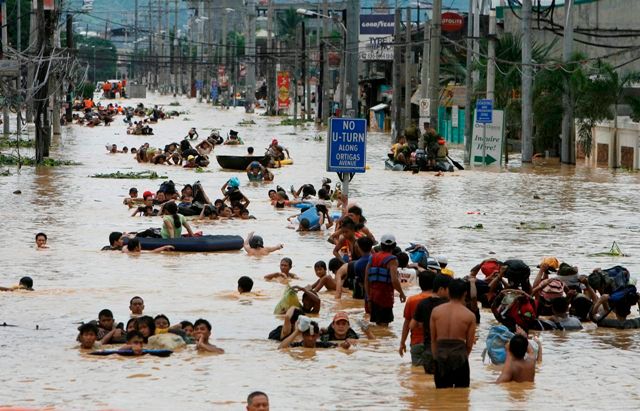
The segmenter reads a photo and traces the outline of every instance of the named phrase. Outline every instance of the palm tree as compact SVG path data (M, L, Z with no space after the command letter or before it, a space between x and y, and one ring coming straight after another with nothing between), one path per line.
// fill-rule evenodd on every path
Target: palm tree
M297 13L296 9L290 8L285 10L277 15L277 32L280 40L286 43L288 47L294 47L296 41L300 23L302 22L304 17Z

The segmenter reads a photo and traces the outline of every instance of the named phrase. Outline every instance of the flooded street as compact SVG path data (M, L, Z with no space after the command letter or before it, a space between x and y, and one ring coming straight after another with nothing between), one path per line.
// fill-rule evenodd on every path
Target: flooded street
M290 257L301 286L316 280L312 265L318 260L329 261L333 246L326 242L327 233L299 234L287 227L286 217L295 214L296 209L277 211L270 206L266 191L276 184L286 188L312 182L318 189L323 176L337 182L337 176L326 172L326 132L307 127L278 126L280 119L245 114L241 108L222 111L181 98L179 107L168 107L188 113L153 125L155 136L128 135L120 115L110 127L67 126L52 148L52 157L80 162L80 166L36 169L28 167L0 179L3 236L0 242L0 286L14 285L24 275L33 276L35 292L0 293L0 321L17 327L0 327L0 406L51 407L61 410L121 409L200 410L243 410L247 394L257 389L269 394L272 409L413 409L594 409L637 409L640 402L640 344L637 330L598 329L591 323L578 333L543 332L544 358L533 384L493 385L500 368L482 363L481 355L488 328L497 323L489 310L483 310L477 343L471 355L471 389L435 391L433 378L398 355L403 306L396 297L395 320L388 330L375 330L376 341L362 341L354 350L278 351L276 343L265 338L282 320L272 314L284 286L262 280L263 275L277 271L281 257ZM425 243L432 254L446 254L458 278L486 257L521 258L533 268L543 256L554 255L589 274L594 267L626 266L634 277L640 268L638 174L579 167L520 167L517 162L504 170L476 168L438 177L426 172L415 174L383 170L391 137L383 134L369 134L367 158L370 170L351 181L351 199L363 208L370 229L377 237L392 232L403 249L411 242ZM244 251L206 254L167 253L133 256L101 251L111 231L134 231L161 226L159 217L130 217L131 211L121 204L130 187L156 192L161 180L90 179L94 173L153 170L172 179L179 187L199 180L212 200L220 196L220 188L231 176L239 176L243 193L252 201L249 208L256 219L191 224L206 234L261 234L267 246L283 242L284 249L263 258L249 258ZM206 317L213 325L212 342L226 351L218 356L197 354L191 346L167 358L92 357L80 353L75 342L79 322L95 319L102 308L112 309L117 322L129 320L129 301L135 294L145 298L145 315L167 314L172 323ZM215 154L242 154L252 145L260 155L274 137L289 150L296 164L274 170L274 185L249 183L243 173L222 171L214 160L205 174L179 167L138 164L130 154L106 155L105 143L137 147L147 141L156 148L183 139L190 127L197 127L201 141L213 128L238 130L247 145L216 147ZM363 316L362 303L345 297L337 304L332 293L323 293L319 325L327 327L336 311L346 309L354 320ZM249 275L264 298L238 299L234 294L238 277ZM34 235L41 230L49 236L50 251L38 252L33 249ZM594 253L607 251L614 240L629 257L590 257ZM166 96L144 101L166 104L176 99ZM453 158L462 161L462 151L452 150ZM459 228L483 224L481 231ZM237 125L244 120L254 120L256 125ZM416 285L405 294L419 293Z

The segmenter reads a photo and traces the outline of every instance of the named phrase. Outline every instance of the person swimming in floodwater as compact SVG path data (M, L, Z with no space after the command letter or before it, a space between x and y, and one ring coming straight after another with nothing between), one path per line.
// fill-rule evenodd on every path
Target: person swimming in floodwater
M25 276L20 279L18 285L11 287L0 287L0 291L11 292L11 291L22 290L33 291L33 281L31 277Z
M299 279L299 277L295 274L290 271L292 267L292 261L289 257L284 257L280 262L280 272L276 272L271 274L265 275L264 279L268 281L274 280L283 281L287 281L291 279Z
M270 253L284 248L284 244L279 244L275 246L269 247L265 247L262 237L254 235L254 232L250 232L244 242L243 247L249 256L264 256L270 254Z
M36 248L38 250L48 249L49 247L47 244L48 238L46 234L42 232L36 234L35 238Z

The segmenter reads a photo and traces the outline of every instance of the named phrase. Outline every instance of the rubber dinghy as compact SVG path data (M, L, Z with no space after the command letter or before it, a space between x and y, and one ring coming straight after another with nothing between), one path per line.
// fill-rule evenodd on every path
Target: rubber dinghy
M218 163L221 167L226 169L241 170L246 170L247 166L254 161L258 161L260 163L264 166L266 166L268 162L267 158L264 156L242 156L220 155L216 155L216 159Z
M240 250L243 246L244 240L241 236L233 235L205 235L198 237L183 237L167 239L146 237L138 237L142 250L152 250L163 246L170 245L174 247L177 252L212 252ZM124 240L126 245L127 239Z

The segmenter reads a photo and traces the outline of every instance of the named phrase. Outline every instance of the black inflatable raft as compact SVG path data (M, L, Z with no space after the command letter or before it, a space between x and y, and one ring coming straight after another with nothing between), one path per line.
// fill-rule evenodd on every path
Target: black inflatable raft
M137 237L140 241L141 246L143 250L152 250L163 246L170 245L175 247L175 251L184 252L210 252L238 250L242 248L245 240L240 236L234 235L206 235L198 237L184 237L168 239L144 237Z

